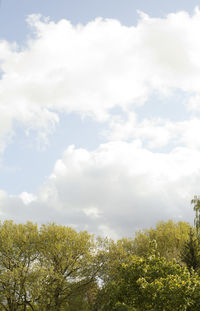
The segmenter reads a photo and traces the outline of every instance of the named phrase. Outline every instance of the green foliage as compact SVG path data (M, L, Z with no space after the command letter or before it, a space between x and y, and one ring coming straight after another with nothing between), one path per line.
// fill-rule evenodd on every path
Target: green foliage
M11 221L7 221L0 225L0 267L1 271L0 276L0 305L7 305L7 310L11 310L13 311L18 310L20 306L26 306L30 305L31 295L29 291L30 285L34 282L38 275L35 267L35 263L38 257L38 233L37 226L30 223L25 224L27 225L16 225Z
M102 250L102 259L101 259L104 264L101 270L101 274L99 275L103 283L106 283L116 278L116 276L118 273L118 267L120 263L128 263L133 254L133 240L124 238L122 240L114 241L110 239L111 240L103 240L103 242L101 246Z
M186 241L183 247L181 254L181 257L183 264L184 262L190 271L192 269L196 271L200 268L200 264L199 247L199 238L196 233L196 230L191 228L189 236L188 241Z
M174 223L173 221L161 222L154 228L138 233L134 239L123 238L117 241L99 238L95 240L88 232L78 232L72 228L53 224L43 225L39 228L30 222L26 224L16 224L11 221L0 222L0 311L104 311L179 310L198 310L200 302L199 251L199 235L195 229L191 229L190 225L184 222Z
M43 277L41 289L42 294L41 295L39 301L41 308L48 308L48 310L60 310L62 306L67 306L70 297L75 293L79 294L81 290L86 289L96 276L96 268L94 264L94 247L95 245L91 235L86 232L77 233L74 229L62 226L58 226L54 224L49 225L43 225L40 230L40 241L41 245L39 262L43 268Z
M36 225L30 223L17 225L11 221L7 221L0 225L0 310L15 311L34 311L55 310L59 311L66 310L74 310L69 306L74 304L71 302L78 299L87 302L85 296L81 293L91 291L91 284L95 283L96 276L98 271L96 250L93 237L86 232L76 232L74 229L53 224L41 226L39 231Z
M180 262L181 254L182 249L188 239L191 226L185 222L180 222L174 223L171 219L167 222L162 222L164 221L158 223L155 229L153 228L136 233L136 236L134 240L133 250L136 255L141 256L145 256L149 252L151 241L156 240L157 244L157 249L161 256L169 260L176 259L177 262Z
M191 204L195 205L193 207L194 212L195 210L195 215L194 224L196 228L197 232L199 232L200 224L200 201L199 197L195 196L194 197L191 201Z
M186 267L182 267L174 262L167 262L165 258L164 258L153 255L146 258L140 258L134 255L130 264L120 264L118 272L119 270L118 278L107 285L103 290L107 294L107 298L101 310L103 311L126 310L159 310L175 310L179 311L184 310L199 310L195 308L199 305L199 299L200 279L198 274L189 272Z

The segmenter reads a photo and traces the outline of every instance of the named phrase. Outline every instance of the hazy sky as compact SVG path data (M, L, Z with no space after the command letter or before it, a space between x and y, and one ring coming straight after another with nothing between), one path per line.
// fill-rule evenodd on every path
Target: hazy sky
M115 238L132 235L138 229L155 225L157 221L172 219L192 222L193 212L189 201L200 192L200 70L200 10L197 5L199 1L121 0L58 0L2 0L0 7L0 209L1 219L12 219L18 222L32 221L42 223L51 221Z

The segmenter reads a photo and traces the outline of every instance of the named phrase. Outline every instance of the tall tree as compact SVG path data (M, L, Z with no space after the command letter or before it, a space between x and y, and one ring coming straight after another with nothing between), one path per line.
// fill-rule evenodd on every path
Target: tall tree
M85 291L95 279L97 269L95 261L95 244L92 236L86 232L76 232L73 228L51 224L41 226L40 233L41 248L40 251L40 263L43 268L43 277L41 285L41 293L39 302L40 310L56 311L60 311L69 306L69 303L72 296L78 296L81 291Z
M191 228L189 236L188 241L186 241L181 253L181 257L182 261L186 264L189 270L191 271L192 269L196 271L198 270L200 266L199 247L199 243L195 228Z
M24 311L29 307L32 308L32 299L30 291L30 284L34 282L37 277L37 272L33 265L38 258L38 254L37 250L38 244L38 231L37 226L31 223L17 225L10 221L6 221L2 224L0 224L0 304L3 309L9 311L16 311L23 307Z
M157 245L157 249L161 256L162 256L169 260L176 259L179 263L182 249L189 237L189 233L191 228L190 224L185 222L179 222L175 223L174 221L170 220L166 222L162 221L157 224L155 228L146 229L142 231L136 233L133 245L133 250L136 255L141 256L145 256L149 251L151 245L151 241L156 240Z
M195 197L191 200L191 204L193 204L193 210L195 211L195 215L194 224L198 233L199 233L200 225L200 200L199 196L193 196Z

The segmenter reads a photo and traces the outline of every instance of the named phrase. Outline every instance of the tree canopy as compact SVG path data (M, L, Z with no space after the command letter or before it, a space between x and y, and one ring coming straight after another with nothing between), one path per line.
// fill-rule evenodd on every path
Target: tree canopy
M197 229L184 222L176 223L172 221L158 223L156 227L137 232L134 238L123 238L117 241L107 238L95 237L86 231L77 232L74 228L53 224L49 224L38 226L30 222L23 224L16 224L12 221L6 221L0 224L0 311L90 311L108 311L173 310L198 310L200 303L200 285L199 234Z

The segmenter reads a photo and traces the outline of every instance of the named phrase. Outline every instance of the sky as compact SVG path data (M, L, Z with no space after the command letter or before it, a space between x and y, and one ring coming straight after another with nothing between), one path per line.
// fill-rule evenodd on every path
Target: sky
M154 226L161 220L188 221L193 224L193 210L190 202L193 197L200 194L200 56L200 9L197 1L123 0L42 0L1 0L0 9L0 220L13 219L16 223L30 221L40 224L52 222L73 227L78 230L86 230L97 235L108 236L115 239L133 236L136 231Z

